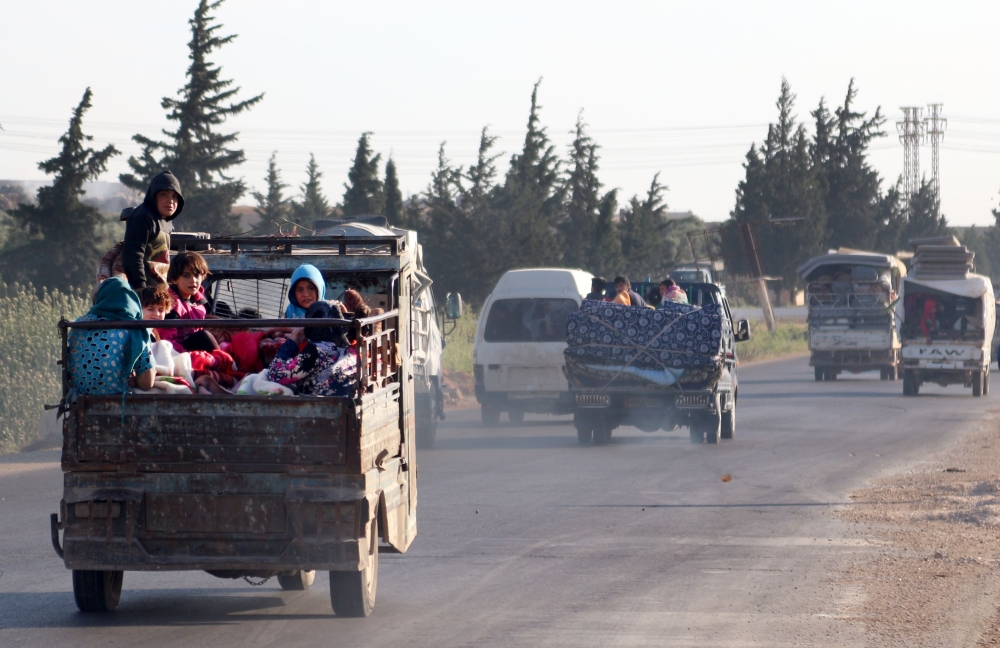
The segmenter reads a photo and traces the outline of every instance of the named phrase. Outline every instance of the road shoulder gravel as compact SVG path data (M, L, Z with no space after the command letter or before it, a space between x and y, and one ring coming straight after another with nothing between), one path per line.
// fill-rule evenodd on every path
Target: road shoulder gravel
M842 619L865 623L871 646L999 646L1000 638L1000 530L1000 410L992 410L984 420L950 448L901 473L874 481L870 486L850 493L851 503L836 513L837 517L855 525L857 534L877 548L851 565L838 577L844 585L860 590L861 594Z

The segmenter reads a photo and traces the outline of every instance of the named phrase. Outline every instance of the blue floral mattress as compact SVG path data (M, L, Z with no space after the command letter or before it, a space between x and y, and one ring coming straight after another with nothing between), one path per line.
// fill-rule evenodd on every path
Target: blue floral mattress
M682 304L669 304L658 310L585 300L580 310L571 313L567 321L567 348L564 353L569 382L578 387L605 387L613 380L616 386L669 386L677 383L690 386L716 382L721 374L723 327L725 320L720 314L721 305L709 304L702 307Z

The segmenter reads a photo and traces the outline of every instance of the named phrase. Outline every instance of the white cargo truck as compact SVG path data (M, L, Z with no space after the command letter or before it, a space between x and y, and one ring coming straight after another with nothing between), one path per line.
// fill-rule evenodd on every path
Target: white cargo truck
M906 268L895 256L842 249L810 260L798 269L798 273L806 282L806 299L808 313L810 365L814 367L815 381L834 380L842 372L880 371L881 380L897 380L900 344L892 304L899 289L900 281L906 274Z
M935 383L943 386L958 384L972 389L972 395L978 397L988 393L991 355L991 344L995 327L996 311L992 284L987 277L970 273L967 277L956 279L919 279L908 277L903 280L895 310L899 322L902 345L903 393L907 396L917 396L922 383Z

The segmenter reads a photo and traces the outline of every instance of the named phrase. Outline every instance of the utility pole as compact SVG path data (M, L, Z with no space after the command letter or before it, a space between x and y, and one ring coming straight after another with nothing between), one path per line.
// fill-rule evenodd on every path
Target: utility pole
M903 121L896 124L900 139L904 147L904 166L903 179L904 187L903 198L905 211L909 214L910 208L911 196L919 190L920 182L919 159L919 148L924 135L924 124L921 119L922 107L901 107L904 117Z
M943 104L937 103L928 105L929 116L924 120L927 136L928 134L932 151L932 186L938 200L939 210L940 208L939 152L940 146L948 121L941 116Z
M759 297L766 325L769 331L772 332L776 330L776 325L762 268L753 235L752 228L750 223L744 223L741 227L745 248L746 250L758 283Z

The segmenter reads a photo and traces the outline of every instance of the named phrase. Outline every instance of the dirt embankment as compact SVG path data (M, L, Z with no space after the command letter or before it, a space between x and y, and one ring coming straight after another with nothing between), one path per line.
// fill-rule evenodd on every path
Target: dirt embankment
M461 409L478 406L475 396L474 387L474 379L472 375L461 371L451 371L443 368L443 381L442 390L444 397L444 404L446 409Z
M881 548L852 565L841 577L848 584L861 589L864 595L848 619L866 623L872 646L1000 646L1000 436L1000 410L995 410L979 429L963 438L953 449L907 473L880 480L868 488L850 494L853 503L836 515L859 526L857 530Z

